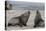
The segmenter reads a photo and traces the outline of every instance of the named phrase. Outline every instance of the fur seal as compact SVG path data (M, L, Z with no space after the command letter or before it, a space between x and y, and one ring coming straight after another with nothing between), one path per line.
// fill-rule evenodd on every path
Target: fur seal
M39 11L37 10L35 19L34 24L35 24L34 27L44 27L44 21L41 17L41 15ZM41 24L42 24L42 25L41 26Z
M12 23L8 23L8 26L13 25L11 24L22 26L26 26L28 24L26 24L28 20L30 15L30 11L26 12L20 16L12 18L12 20L15 19L18 19L18 23L17 21L16 23L17 20L15 20L15 23L14 22Z

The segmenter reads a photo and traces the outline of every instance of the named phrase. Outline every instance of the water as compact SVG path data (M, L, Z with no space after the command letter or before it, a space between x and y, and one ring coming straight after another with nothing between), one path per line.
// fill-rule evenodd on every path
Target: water
M13 1L8 1L8 4L12 4L12 9L15 10L16 9L21 10L19 9L25 10L26 9L27 10L34 9L34 10L38 8L40 10L44 10L45 8L45 4L44 3L40 3L30 2L25 2Z

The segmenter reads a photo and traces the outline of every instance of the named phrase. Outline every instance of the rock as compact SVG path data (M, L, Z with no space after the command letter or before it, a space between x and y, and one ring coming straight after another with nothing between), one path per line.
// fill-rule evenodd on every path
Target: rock
M34 27L44 27L45 25L44 26L44 21L41 16L40 12L37 10L35 19L34 24L35 24Z
M8 4L8 1L5 1L5 10L12 10L12 4Z
M11 19L12 21L9 21L8 26L12 24L13 25L25 26L28 24L26 24L28 20L30 15L30 11L29 11L27 12L26 12L20 16L16 17L15 17ZM15 21L13 21L13 20L14 20Z

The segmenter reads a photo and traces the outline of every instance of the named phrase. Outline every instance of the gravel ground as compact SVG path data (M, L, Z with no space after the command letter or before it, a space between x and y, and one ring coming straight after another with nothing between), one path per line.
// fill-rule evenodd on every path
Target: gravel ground
M8 27L7 25L7 30L13 30L24 29L35 29L33 28L34 24L34 20L36 15L36 10L30 10L31 14L30 12L30 16L27 23L27 26L20 27L18 26L10 26ZM19 16L29 10L7 10L6 13L6 20L8 25L8 21L9 22L11 18ZM44 10L39 10L41 14L43 21L45 19L44 14Z

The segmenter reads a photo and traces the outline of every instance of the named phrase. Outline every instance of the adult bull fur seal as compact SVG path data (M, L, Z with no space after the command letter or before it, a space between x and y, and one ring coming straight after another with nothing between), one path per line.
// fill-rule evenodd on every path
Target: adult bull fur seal
M19 19L18 20L18 22L16 22L16 20L15 21L15 24L14 22L12 23L8 23L8 26L13 25L11 24L22 26L26 26L28 24L26 24L28 20L30 15L30 11L26 12L20 16L12 18L12 20L15 19Z
M40 12L37 10L35 19L34 24L35 24L34 27L44 27L44 21L41 16Z

